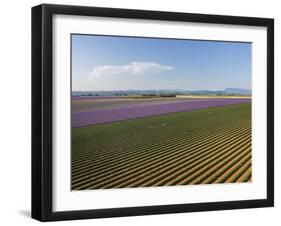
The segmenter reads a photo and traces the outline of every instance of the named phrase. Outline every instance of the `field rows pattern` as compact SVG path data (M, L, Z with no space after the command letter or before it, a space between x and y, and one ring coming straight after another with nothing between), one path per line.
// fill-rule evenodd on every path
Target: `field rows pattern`
M231 122L224 126L212 129L200 130L192 133L188 132L176 137L170 137L169 139L149 140L139 143L133 143L123 144L115 148L105 145L98 145L93 148L89 147L83 151L72 152L72 189L76 190L91 189L101 189L131 187L165 186L176 185L221 183L242 182L250 182L252 177L251 170L251 122L247 119L243 120Z
M209 99L183 100L179 102L161 103L150 105L152 104L146 103L145 105L141 105L141 104L109 109L96 110L92 111L88 111L72 112L71 120L72 122L72 127L80 127L100 124L118 121L132 119L140 118L149 116L165 114L178 112L189 111L214 107L219 107L234 104L248 103L251 101L248 99L222 99Z

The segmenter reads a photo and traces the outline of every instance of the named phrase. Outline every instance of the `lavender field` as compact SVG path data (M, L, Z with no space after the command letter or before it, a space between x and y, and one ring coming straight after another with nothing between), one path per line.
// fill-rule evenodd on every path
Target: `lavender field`
M72 127L80 127L99 124L114 122L116 121L133 119L170 113L203 109L213 107L219 107L234 104L248 103L252 100L245 98L198 98L155 98L138 100L130 98L102 97L74 97L72 100Z

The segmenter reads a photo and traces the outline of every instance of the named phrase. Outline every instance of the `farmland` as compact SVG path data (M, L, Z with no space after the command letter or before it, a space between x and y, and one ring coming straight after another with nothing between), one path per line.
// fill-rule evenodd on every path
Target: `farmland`
M175 98L151 98L145 99L123 98L77 97L72 100L72 190L162 186L199 184L248 182L252 180L251 167L251 100L247 98L193 98L189 97Z
M78 127L97 124L107 123L117 121L163 114L201 109L212 107L224 106L230 104L245 103L249 102L249 99L237 98L233 99L225 98L188 98L163 98L141 99L119 98L121 99L106 99L100 100L95 97L92 99L86 98L86 100L75 100L72 109L72 127Z

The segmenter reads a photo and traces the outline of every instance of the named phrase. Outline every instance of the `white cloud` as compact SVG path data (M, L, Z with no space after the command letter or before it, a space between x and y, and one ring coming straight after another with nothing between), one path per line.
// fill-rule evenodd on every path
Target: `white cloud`
M131 62L130 64L118 66L110 65L97 66L90 72L89 80L94 80L106 77L112 77L121 75L126 76L132 76L149 75L153 75L158 74L162 72L169 71L174 69L174 67L166 65L162 65L158 63L152 62Z
M173 75L171 74L165 74L168 76L163 76L163 74L170 71L174 69L174 66L164 65L154 62L132 62L125 65L101 65L94 68L89 74L86 81L85 80L81 86L85 90L116 90L139 89L156 89L163 86L163 83L169 81Z

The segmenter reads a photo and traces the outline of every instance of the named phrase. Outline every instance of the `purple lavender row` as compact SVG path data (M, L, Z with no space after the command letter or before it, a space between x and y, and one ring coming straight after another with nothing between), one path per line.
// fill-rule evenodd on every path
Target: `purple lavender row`
M185 111L189 111L198 109L202 109L212 107L216 107L234 104L246 103L252 101L249 99L211 99L203 100L191 102L172 103L159 105L149 106L140 106L111 109L95 111L81 112L72 112L72 127L80 127L85 126L105 123L123 120L139 118L149 116Z
M145 106L161 105L166 104L173 103L192 102L197 101L202 99L198 98L194 99L183 99L177 98L179 99L165 99L160 101L155 99L153 100L145 101L123 100L125 101L116 102L116 100L108 101L107 102L103 101L99 102L100 103L95 102L95 105L90 106L81 110L81 111L98 111L102 110L102 107L108 107L107 109L124 108L128 107ZM72 110L75 111L80 111L80 110ZM119 103L116 105L114 104Z
M120 99L120 97L116 96L72 96L71 99L74 100L92 100L107 99Z

